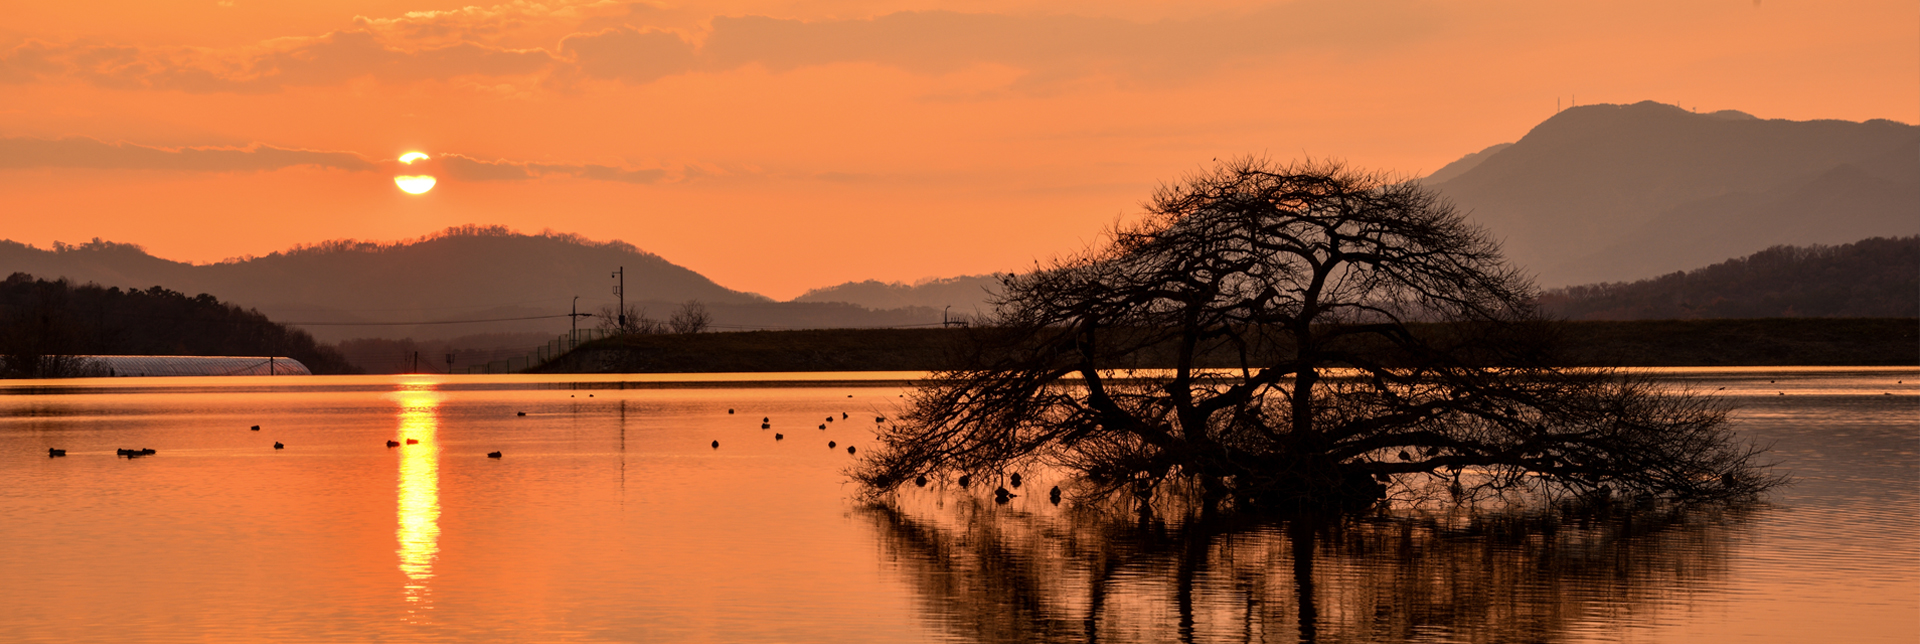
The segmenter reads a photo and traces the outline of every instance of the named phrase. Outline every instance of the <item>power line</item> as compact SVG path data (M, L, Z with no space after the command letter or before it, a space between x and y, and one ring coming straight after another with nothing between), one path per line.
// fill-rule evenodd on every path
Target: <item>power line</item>
M543 298L501 303L428 307L412 307L365 309L341 309L316 306L283 305L274 307L276 310L296 312L300 311L361 312L422 311L458 309L489 308L501 308L541 302L550 302L567 299L565 296L556 298Z
M747 330L869 330L915 328L920 327L938 327L948 325L941 322L933 323L872 326L796 326L774 325L720 324L709 324L709 328Z
M548 319L570 317L566 314L556 315L470 320L433 321L419 322L281 322L279 324L305 326L405 326L458 324Z

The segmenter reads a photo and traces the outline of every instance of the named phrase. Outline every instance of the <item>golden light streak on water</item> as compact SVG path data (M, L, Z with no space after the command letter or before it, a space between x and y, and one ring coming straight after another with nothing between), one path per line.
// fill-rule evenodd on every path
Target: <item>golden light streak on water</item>
M433 383L405 384L393 396L400 405L399 420L400 461L398 470L396 539L399 570L408 578L405 588L406 601L416 605L411 611L417 616L423 611L431 609L431 589L429 583L434 576L433 567L438 554L439 522L440 513L438 468L437 411L441 396L435 391ZM405 444L409 440L417 440L418 444Z

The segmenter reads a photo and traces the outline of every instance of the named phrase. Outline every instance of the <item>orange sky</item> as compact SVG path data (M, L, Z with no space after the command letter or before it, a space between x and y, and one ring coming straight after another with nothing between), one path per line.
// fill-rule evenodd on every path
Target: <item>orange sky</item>
M1092 242L1113 218L1133 213L1154 185L1223 155L1325 156L1417 176L1491 144L1515 140L1564 101L1629 103L1649 99L1702 110L1737 109L1765 118L1920 121L1920 6L1908 0L1876 1L1296 2L966 1L515 2L462 8L458 2L201 0L104 3L3 1L0 52L0 237L39 245L97 237L139 244L167 259L207 262L332 238L399 240L470 222L625 240L735 288L782 298L852 279L904 280L1015 269ZM441 155L422 170L441 179L432 193L410 197L393 186L397 155L415 149Z

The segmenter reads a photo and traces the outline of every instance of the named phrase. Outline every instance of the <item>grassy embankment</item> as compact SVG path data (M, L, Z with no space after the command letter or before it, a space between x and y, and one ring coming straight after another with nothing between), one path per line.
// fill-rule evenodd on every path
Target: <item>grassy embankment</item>
M1673 366L1920 366L1920 318L1827 319L1819 318L1772 319L1617 321L1559 323L1573 362L1580 365ZM633 336L590 343L536 371L551 373L635 372L639 373L859 371L929 371L945 367L965 340L964 329L870 329L866 330L806 330Z

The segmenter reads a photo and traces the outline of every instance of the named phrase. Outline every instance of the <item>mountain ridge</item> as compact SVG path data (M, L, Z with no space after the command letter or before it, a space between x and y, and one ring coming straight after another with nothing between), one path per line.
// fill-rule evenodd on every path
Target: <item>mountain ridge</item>
M932 309L957 308L957 315L979 315L991 309L987 301L1000 290L1002 274L982 274L923 279L910 284L903 282L884 283L877 280L852 281L833 286L811 289L791 301L796 302L839 302L853 304L872 309L886 309L910 307L924 307Z
M1647 101L1632 104L1571 107L1538 124L1517 142L1491 145L1448 164L1422 180L1504 241L1508 258L1547 287L1631 281L1714 264L1783 244L1831 244L1920 233L1920 127L1881 119L1866 121L1760 119L1732 109L1703 114ZM565 312L593 313L614 301L612 271L625 267L627 304L663 318L687 300L701 300L714 315L715 329L785 329L938 325L950 316L984 315L1000 279L990 274L890 283L866 280L813 289L787 303L729 288L624 241L598 242L549 230L530 236L497 226L466 225L395 243L335 240L208 264L190 264L153 257L138 246L100 240L45 249L0 240L0 275L16 272L139 289L157 285L186 293L207 293L308 329L327 342L363 337L425 340L475 334L556 333L569 327ZM430 323L506 319L477 326Z
M81 245L59 244L44 250L16 242L0 240L0 275L21 272L107 286L143 289L157 285L186 293L208 293L310 330L318 338L332 342L361 337L432 339L475 333L563 332L570 326L563 315L573 310L573 296L580 295L579 312L592 313L615 302L613 271L625 267L626 304L660 318L689 299L704 302L721 328L797 328L828 326L893 326L938 323L938 312L924 309L873 311L840 303L779 303L758 294L728 289L695 272L624 242L594 242L575 235L546 232L530 236L497 226L467 225L409 240L386 243L338 240L298 246L287 251L198 265L156 258L135 245L96 240ZM438 323L450 321L545 317L545 319L493 322L483 326Z
M1453 177L1427 183L1504 240L1507 257L1532 272L1546 286L1637 279L1702 265L1780 244L1842 243L1870 237L1920 234L1920 171L1920 127L1882 119L1865 121L1761 119L1730 111L1702 114L1645 100L1631 105L1592 105L1569 108L1540 123L1514 144L1497 150ZM1778 206L1770 204L1823 188L1827 176L1845 165L1882 181L1875 189L1843 203L1801 195L1800 201ZM1664 244L1664 253L1646 252L1647 239ZM1745 199L1736 212L1713 213ZM1796 218L1819 225L1781 225ZM1723 222L1713 227L1698 224L1702 218Z
M1668 320L1817 317L1898 318L1920 317L1920 235L1898 238L1875 237L1841 245L1778 246L1695 269L1631 282L1614 282L1565 287L1547 291L1540 297L1543 310L1571 320Z

